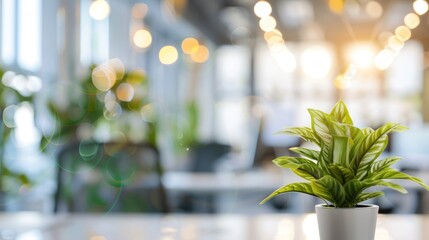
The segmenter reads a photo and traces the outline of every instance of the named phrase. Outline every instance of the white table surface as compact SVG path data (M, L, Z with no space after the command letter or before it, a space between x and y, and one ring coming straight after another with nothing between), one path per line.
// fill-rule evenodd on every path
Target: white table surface
M166 172L164 175L163 182L168 191L210 193L214 193L234 191L234 192L241 191L248 191L252 192L263 191L272 191L288 183L300 181L306 181L291 173L289 174L277 171L251 171L247 172L237 173L231 172L209 173L174 172Z
M240 215L154 215L136 214L132 215L122 214L102 214L42 215L35 213L19 213L15 214L0 214L0 239L33 240L130 240L136 239L161 240L171 240L175 239L192 240L255 240L276 239L289 240L293 239L302 240L308 239L313 240L318 240L318 228L315 214L292 215L284 214ZM379 215L377 225L376 240L418 240L429 239L429 215Z

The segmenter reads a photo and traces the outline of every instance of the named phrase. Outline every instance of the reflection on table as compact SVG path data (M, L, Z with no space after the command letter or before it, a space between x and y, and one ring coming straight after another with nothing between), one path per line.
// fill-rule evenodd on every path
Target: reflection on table
M0 239L35 240L56 240L81 239L98 240L125 239L129 240L138 239L163 240L184 239L188 240L195 239L202 240L206 239L233 240L287 239L310 240L318 239L318 228L315 214L303 214L299 215L283 214L243 215L234 214L222 215L146 215L104 214L96 215L92 214L68 215L41 215L34 213L19 213L15 214L0 214ZM377 224L376 239L381 240L389 239L394 240L422 240L429 236L429 215L379 215Z

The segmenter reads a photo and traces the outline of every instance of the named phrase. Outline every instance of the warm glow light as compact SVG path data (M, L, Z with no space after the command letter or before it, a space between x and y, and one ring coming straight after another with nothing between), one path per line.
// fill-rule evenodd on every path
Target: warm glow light
M380 43L384 45L387 44L388 41L391 36L392 38L393 34L390 32L384 32L380 33L380 34L378 38Z
M196 52L191 55L191 59L195 62L200 63L202 63L208 60L209 56L209 52L208 48L203 45L200 45L197 50Z
M94 69L92 73L92 81L95 87L99 90L104 92L108 91L112 87L113 87L116 81L116 73L115 69L110 66L108 65L110 64L101 64Z
M346 89L351 87L351 83L352 79L356 76L357 72L357 69L355 65L354 64L350 64L344 73L337 76L334 81L334 84L337 89Z
M264 39L268 42L270 38L275 37L277 36L282 37L282 33L277 29L273 29L275 30L269 31L264 33Z
M121 101L123 101L128 102L132 100L134 96L134 89L132 85L128 83L122 83L117 87L116 92L117 98Z
M266 17L270 15L272 11L272 8L270 4L266 1L259 1L255 4L254 9L254 11L256 15L257 16L261 18L262 18Z
M383 49L374 59L374 63L377 68L381 70L384 70L388 68L392 63L393 62L395 53L387 49Z
M397 36L393 36L389 38L387 46L391 49L395 51L399 51L403 48L404 44L404 42L400 40Z
M143 3L135 3L132 9L132 13L133 17L137 18L138 19L142 19L146 16L148 11L148 7L147 4Z
M144 29L139 29L141 30L136 31L133 38L133 41L136 46L140 48L146 48L150 46L152 42L152 37L149 31Z
M125 67L122 61L118 58L114 58L106 62L105 64L107 64L109 68L113 69L116 75L116 80L119 80L123 78L125 73Z
M329 7L332 12L337 13L341 13L343 11L344 7L344 0L329 0Z
M416 0L415 2L414 0L413 7L414 11L418 14L421 15L425 14L428 10L429 7L427 2L424 0Z
M260 28L265 32L273 31L275 28L277 24L276 20L271 16L267 16L269 17L265 17L261 19L260 18L259 24Z
M404 26L400 26L395 29L395 34L398 38L399 39L402 41L406 41L410 39L411 35L411 33L410 29Z
M417 27L420 23L420 18L417 14L413 13L408 13L404 18L404 22L406 26L410 29L413 29Z
M296 61L294 55L283 45L277 45L279 46L278 50L274 51L272 51L272 54L277 63L283 71L288 72L293 72L296 68Z
M173 46L165 46L161 48L159 52L159 58L160 62L167 65L172 64L176 62L178 58L178 53L177 49Z
M199 45L199 43L197 39L193 38L187 38L183 40L181 45L182 49L182 50L185 54L189 54L189 55L194 53L198 51Z
M330 71L332 66L332 59L330 54L326 48L321 46L310 47L305 49L301 57L301 61L304 73L308 76L315 79L320 79L326 77Z
M90 16L96 20L102 20L104 19L109 15L110 11L110 7L108 3L104 0L95 0L91 5L89 11Z
M366 8L365 9L368 15L373 18L378 18L382 15L383 11L381 4L375 1L371 1L366 4Z
M267 41L268 46L271 46L277 44L284 44L284 41L282 37L278 35L275 35L273 36L269 39Z
M372 66L372 61L376 55L376 51L375 46L369 43L360 43L358 44L354 44L349 47L346 52L346 57L348 61L350 64L354 64L360 69L370 69L373 65Z

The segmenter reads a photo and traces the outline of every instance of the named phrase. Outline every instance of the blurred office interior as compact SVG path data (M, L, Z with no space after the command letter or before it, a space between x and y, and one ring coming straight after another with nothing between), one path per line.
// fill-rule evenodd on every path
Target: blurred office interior
M258 204L266 195L279 187L291 177L288 170L276 168L271 162L275 157L290 153L287 148L302 145L301 139L274 133L288 126L303 126L311 124L306 108L329 110L340 98L346 102L356 125L376 128L387 121L398 122L408 126L410 131L392 135L385 154L402 156L405 160L396 167L429 178L429 139L429 25L428 4L425 0L100 0L0 0L1 125L0 162L1 208L5 211L36 211L46 213L61 211L141 212L148 211L191 213L249 213L286 212L297 213L314 212L315 199L297 194L283 195L264 205ZM385 213L427 213L429 209L428 195L410 183L408 196L388 191L377 202ZM150 183L142 187L141 182Z

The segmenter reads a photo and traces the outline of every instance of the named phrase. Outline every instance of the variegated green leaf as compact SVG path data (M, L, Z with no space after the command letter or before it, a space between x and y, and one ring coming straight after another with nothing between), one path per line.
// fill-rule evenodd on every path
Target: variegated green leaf
M334 106L330 114L331 116L339 122L342 123L353 125L353 122L350 116L347 108L345 103L344 102L340 100Z
M362 181L355 179L354 179L344 184L344 188L346 195L346 200L353 205L359 202L360 201L357 201L358 196L366 189L370 187L376 186L380 181L381 180L366 180Z
M361 202L374 198L380 197L384 195L384 193L379 191L378 192L362 193L357 197L356 202L357 203Z
M312 109L308 109L308 111L311 117L311 126L314 134L326 144L329 144L331 141L331 133L330 128L331 122L332 117L326 113L323 112L319 110Z
M316 165L314 162L314 161L304 158L296 157L283 156L275 159L272 161L278 166L284 168L297 168L304 164L313 164L315 167Z
M388 157L386 158L381 160L375 161L370 165L369 169L368 176L370 176L373 174L383 170L390 167L402 158L398 157Z
M280 134L285 134L289 135L298 136L302 138L304 140L314 144L318 146L320 146L320 141L317 136L313 133L312 129L308 127L291 127L278 132Z
M369 127L364 127L366 128L362 128L361 130L365 137L366 136L367 136L375 131L375 130Z
M427 185L420 179L398 171L390 168L383 170L372 176L371 175L371 179L381 179L379 180L386 179L403 179L412 181L420 185L426 189L429 190L429 186Z
M319 155L319 159L318 159L317 163L322 169L327 170L327 166L331 164L332 164L333 145L332 141L329 145L322 143L321 148Z
M338 165L329 165L328 167L329 171L328 174L332 176L343 184L355 178L355 177L352 172L348 168Z
M303 164L296 168L292 169L293 172L299 176L310 181L321 178L324 175L323 170L316 165L314 164Z
M315 195L332 203L337 207L342 205L344 203L345 199L345 192L343 187L339 181L332 177L328 175L325 176L315 181L312 181L311 184L312 189Z
M319 151L305 148L299 147L291 147L293 148L289 148L289 150L309 159L317 161L319 157Z
M388 123L383 126L379 128L375 131L371 133L365 138L360 147L355 157L356 158L355 167L357 174L358 178L362 179L366 175L369 165L379 157L379 156L384 150L387 145L388 137L387 139L387 134L393 131L401 131L406 129L405 127L399 124L395 123Z
M347 182L351 180L356 178L356 177L353 172L349 168L341 166L335 166L341 171L343 176L344 182Z
M378 181L380 182L376 185L384 186L392 189L405 194L406 192L407 194L407 190L402 186L398 184L390 182L384 181Z
M265 203L265 202L274 197L281 194L289 192L298 192L307 194L311 195L316 196L313 192L312 188L310 184L311 183L294 183L287 185L280 188L276 190L263 200L259 203L261 204Z
M349 138L347 137L335 136L334 134L333 139L333 150L332 155L333 159L333 163L337 164L341 166L348 167L349 165L349 146L348 142Z
M372 162L376 160L384 150L386 147L388 143L388 139L387 135L382 135L384 136L381 136L371 144L371 146L363 156L360 160L361 161L358 160L359 164L357 167L357 172L356 174L359 179L363 179L363 178L367 173L368 175L368 169ZM364 142L362 146L366 144L366 140L364 140ZM372 137L371 136L371 135L367 137L368 138Z

